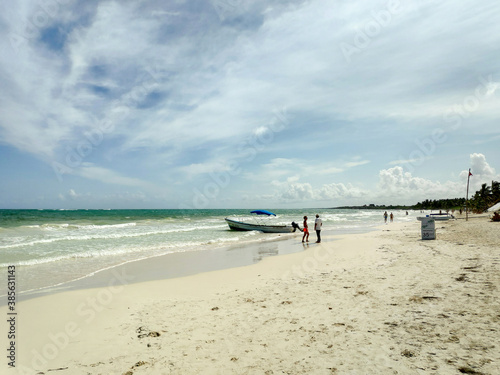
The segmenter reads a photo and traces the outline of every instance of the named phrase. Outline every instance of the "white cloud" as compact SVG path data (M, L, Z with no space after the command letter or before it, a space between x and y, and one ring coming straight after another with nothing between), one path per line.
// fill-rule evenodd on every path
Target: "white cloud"
M448 180L443 182L430 180L425 178L414 176L409 172L405 172L401 166L397 166L379 171L379 180L377 196L392 202L413 202L424 199L433 199L465 197L466 191L466 182L469 170L460 172L459 176L459 180L452 181ZM473 175L470 180L470 192L474 192L484 183L491 184L491 180L500 180L500 175L496 174L495 170L486 160L485 155L478 153L472 153L470 157L471 171Z
M487 183L485 184L491 185L492 180L500 181L500 174L497 174L495 169L486 161L485 155L478 153L474 153L470 155L470 161L471 171L472 175L469 182L470 186L470 192L474 192L480 188L482 184ZM464 170L459 175L463 183L467 180L469 171Z
M382 191L396 192L401 191L424 190L433 187L434 185L431 181L416 177L413 177L411 173L407 172L404 172L403 168L399 166L395 166L395 167L379 171L379 176L380 180L379 185L379 189Z
M391 165L395 165L408 164L413 164L420 163L423 161L419 159L414 158L416 159L401 159L392 161L387 164Z
M153 10L151 14L154 16L178 16L182 13L178 12L172 12L159 10L155 10L154 12Z
M341 2L316 0L257 1L242 6L222 22L211 2L178 1L174 2L60 2L57 11L28 36L30 18L41 9L38 2L20 0L1 8L0 22L0 142L48 162L63 162L69 148L74 150L89 129L96 126L92 118L111 120L113 127L75 174L83 180L98 181L108 184L150 188L164 182L164 176L182 176L176 182L180 193L190 189L191 180L213 171L227 172L227 164L244 159L237 146L250 138L247 150L256 153L240 164L244 173L238 188L247 188L249 181L273 181L286 199L358 198L365 191L348 183L368 178L366 185L377 183L377 171L384 167L415 163L415 159L395 156L382 144L386 140L402 146L409 137L419 137L437 127L448 129L444 116L451 108L459 119L459 130L447 132L449 146L461 136L483 147L477 151L488 156L488 149L494 149L500 113L498 62L490 48L500 44L499 23L490 15L500 12L499 2L463 0L458 8L453 0L408 2L401 2L400 9L370 42L347 61L341 50L342 43L354 43L357 34L373 21L373 14L387 8L387 0ZM395 191L398 197L429 192L451 194L455 187L391 168L381 172L379 194ZM474 176L495 177L496 171L478 156L472 164ZM65 45L57 49L46 40L58 29ZM285 106L290 108L287 116L278 117L273 110ZM147 185L136 176L155 176ZM123 165L136 158L136 170ZM432 156L446 152L441 145ZM474 97L481 96L476 109ZM20 37L12 46L12 36Z
M316 199L321 200L335 200L340 199L344 200L348 198L361 198L367 196L368 192L360 188L356 187L351 184L336 183L332 183L323 185L320 189L315 192Z
M351 168L363 165L370 163L370 161L368 160L361 160L359 161L348 162L344 165L348 168Z
M461 173L461 181L434 181L413 175L409 172L405 172L401 166L396 166L391 168L380 170L377 190L367 190L351 184L337 183L324 184L315 188L311 183L299 183L296 179L285 182L275 182L274 186L278 189L273 198L285 201L297 202L304 201L343 201L350 199L357 202L361 200L374 201L381 203L399 203L412 204L424 199L431 199L454 198L464 196L465 192L465 186L462 180L467 177L468 170ZM478 180L474 186L478 188L483 183L490 183L492 179L500 179L493 168L488 163L484 155L480 154L471 154L471 160L472 170L476 172Z
M490 179L496 177L496 173L494 168L490 166L486 159L485 155L478 153L474 153L470 155L471 167L471 171L473 171L473 174L481 177ZM463 172L462 175L463 177Z
M92 163L84 163L80 168L76 169L74 173L83 177L93 180L97 180L107 184L113 184L126 186L145 187L149 186L149 184L139 179L127 177L109 169L93 165Z
M355 161L351 162L335 161L315 161L306 159L310 156L306 156L304 159L292 158L275 158L262 165L262 170L259 170L258 175L254 174L246 174L247 178L254 179L258 178L264 180L288 179L288 176L293 177L296 182L301 178L306 179L316 178L318 176L329 176L344 172L351 168L370 163L368 160Z
M315 190L310 183L300 183L293 181L288 181L285 183L277 184L278 191L271 197L276 200L290 202L319 202L339 200L344 200L350 198L360 198L368 195L368 192L361 189L350 184L337 183L325 184Z
M195 163L180 167L176 168L176 171L180 172L183 177L191 179L195 177L213 174L217 174L222 173L229 175L236 175L239 170L237 164L235 168L233 168L233 164L228 163L224 163L216 159L212 159L201 163Z
M311 174L322 175L329 175L343 172L346 170L345 169L337 167L317 166L311 168L314 169L310 171Z
M289 104L300 111L319 110L327 114L337 113L347 118L395 115L403 117L427 116L431 113L442 113L456 101L455 97L445 100L440 108L435 108L435 98L443 93L409 96L408 87L435 86L440 76L436 73L412 78L411 70L416 68L414 61L409 60L405 35L414 33L418 24L411 22L417 11L427 12L432 5L423 2L417 6L401 3L401 10L367 48L361 50L351 64L347 64L340 51L340 43L355 39L357 27L363 27L372 18L366 8L358 4L335 4L335 15L329 2L313 1L287 8L279 7L267 13L260 27L237 36L239 43L231 43L237 34L228 34L217 17L212 20L214 51L197 49L205 36L194 33L181 38L174 34L162 44L157 38L168 18L155 17L162 14L180 17L182 12L158 9L144 13L133 3L104 2L98 5L89 25L71 31L66 56L69 69L51 56L32 53L24 68L26 75L16 83L28 90L37 87L33 101L39 111L41 122L50 112L57 100L57 121L65 124L64 130L55 128L50 139L39 138L46 151L31 150L48 154L77 128L85 125L86 111L99 106L102 113L110 110L114 99L106 100L81 88L85 84L98 85L119 91L122 98L131 93L139 78L137 73L158 64L170 71L169 79L156 82L155 90L173 93L162 109L144 112L132 108L128 116L133 128L126 121L116 128L114 136L124 136L127 147L150 147L181 142L187 146L209 140L225 140L232 136L241 136L251 123L265 118L274 104ZM420 49L436 44L436 34L447 45L453 57L463 49L441 34L431 32L443 21L442 12L458 22L463 19L452 2L446 2L429 14L440 22L427 21L428 30L419 30L419 43L414 46ZM481 36L494 43L496 37L486 29L473 27L464 31L469 42ZM108 65L117 72L100 77L89 77L88 70L95 64ZM431 54L425 61L418 58L418 63L436 67L443 56ZM390 82L385 79L387 55L401 69L393 69ZM37 124L26 120L24 134L36 134ZM172 100L193 109L175 113L172 109ZM376 11L386 8L386 1L377 1L371 7ZM457 98L466 98L467 90L475 88L468 86L461 89ZM18 135L10 135L9 139L15 144L22 145ZM39 68L45 72L43 84L38 83ZM343 82L342 91L327 82ZM371 85L360 84L369 73ZM136 71L128 81L119 78ZM370 69L365 70L363 64L369 58ZM256 135L264 131L261 126L256 128ZM393 82L407 82L395 87ZM466 2L463 7L478 5ZM165 120L170 125L165 133ZM234 67L226 71L227 63ZM324 86L310 82L325 82ZM291 79L295 84L291 87L288 83ZM404 105L411 99L412 106Z
M74 189L68 189L70 190L66 193L65 194L59 193L58 196L61 201L74 200L78 199L78 198L82 197L82 194L77 193Z
M264 168L275 171L277 169L288 168L292 167L300 163L300 160L296 159L284 158L275 158L271 160L270 161L270 162L263 165Z
M309 183L295 183L287 185L285 189L278 193L277 197L279 200L290 201L307 201L314 200L314 193L312 187Z
M378 187L381 194L388 195L393 195L395 199L399 199L401 197L409 197L421 195L426 195L430 197L436 197L441 198L454 197L460 192L461 184L448 181L444 184L419 177L415 177L409 172L404 172L403 167L397 166L392 168L381 170L379 174L379 185Z

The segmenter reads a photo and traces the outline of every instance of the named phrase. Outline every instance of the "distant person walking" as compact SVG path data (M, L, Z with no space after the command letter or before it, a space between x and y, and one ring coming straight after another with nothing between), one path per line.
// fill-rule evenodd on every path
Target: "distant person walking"
M393 222L394 216L392 212L391 211L390 218L390 222Z
M383 217L384 215L384 222L387 223L387 220L388 216L387 211L385 211Z
M315 225L315 230L317 235L317 239L316 243L321 243L321 238L320 234L322 225L322 220L320 219L318 214L316 214Z
M304 216L303 227L304 227L303 231L304 235L303 236L302 241L303 243L305 238L305 242L308 242L309 234L307 222L307 216Z

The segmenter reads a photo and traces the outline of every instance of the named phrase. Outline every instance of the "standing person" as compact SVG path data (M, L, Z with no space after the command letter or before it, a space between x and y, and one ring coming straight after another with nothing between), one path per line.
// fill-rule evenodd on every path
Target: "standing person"
M309 234L307 222L307 216L304 216L303 227L304 227L303 231L304 235L303 236L302 241L303 243L305 238L305 242L308 242Z
M388 215L386 210L384 213L384 222L387 223L387 221Z
M319 214L316 214L315 225L315 230L317 235L317 239L316 243L320 243L321 242L321 238L320 234L322 225L322 221L319 217Z
M393 214L391 211L390 218L390 222L393 222L393 218L394 218Z

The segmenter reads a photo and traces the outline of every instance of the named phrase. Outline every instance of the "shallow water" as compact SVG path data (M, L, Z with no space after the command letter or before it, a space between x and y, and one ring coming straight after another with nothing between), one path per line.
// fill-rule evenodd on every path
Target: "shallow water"
M249 210L0 210L0 270L12 264L23 271L19 273L18 287L20 291L30 291L82 278L108 268L131 261L172 253L215 249L234 244L248 244L272 240L285 235L230 231L224 220L225 217L250 218ZM383 223L382 211L371 210L295 209L291 210L274 210L278 217L270 219L277 223L289 224L295 220L302 228L302 217L307 214L310 230L314 225L314 217L317 212L322 217L324 230L343 232L363 230ZM418 213L412 212L394 211L395 221L414 221ZM5 295L5 287L0 284L0 295Z

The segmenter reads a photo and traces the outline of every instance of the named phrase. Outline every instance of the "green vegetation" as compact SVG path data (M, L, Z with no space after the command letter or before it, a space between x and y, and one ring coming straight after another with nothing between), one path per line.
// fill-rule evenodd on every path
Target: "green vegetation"
M352 206L332 207L335 209L371 209L390 210L409 210L414 209L414 206L398 205L381 205L369 204L371 205L356 206Z
M418 210L458 210L465 207L466 199L464 198L456 198L452 199L427 200L422 202L418 202L417 204L413 206L413 209Z
M491 187L486 184L487 183L482 184L481 189L476 192L469 201L468 205L472 211L477 213L484 212L485 210L499 202L500 202L500 182L496 181L492 181Z
M453 199L448 199L426 200L410 206L402 205L378 205L372 204L360 206L354 206L334 207L338 209L369 209L392 210L455 210L464 209L466 204L466 198L455 198ZM491 187L484 183L482 187L469 199L468 206L472 212L479 213L483 212L487 209L500 201L500 182L496 181L492 181Z

